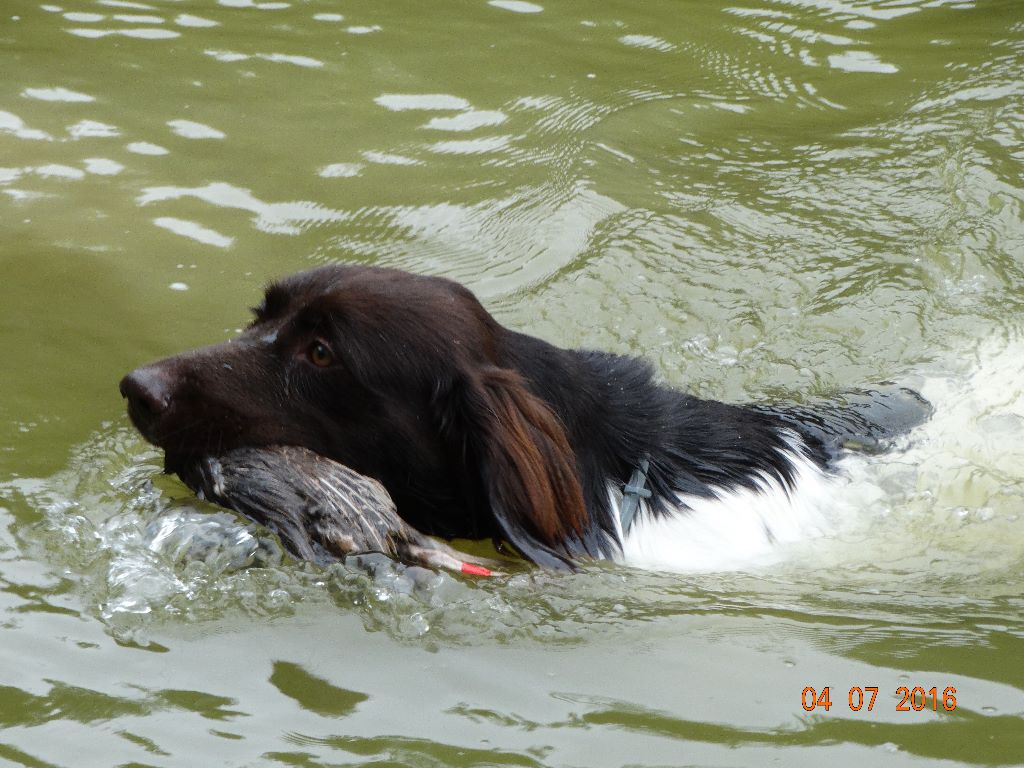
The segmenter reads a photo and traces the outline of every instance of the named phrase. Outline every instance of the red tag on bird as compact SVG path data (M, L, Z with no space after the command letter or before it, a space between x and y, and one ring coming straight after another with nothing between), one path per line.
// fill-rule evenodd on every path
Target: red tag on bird
M463 562L461 566L461 572L468 575L481 576L491 576L492 572L487 568L466 562Z

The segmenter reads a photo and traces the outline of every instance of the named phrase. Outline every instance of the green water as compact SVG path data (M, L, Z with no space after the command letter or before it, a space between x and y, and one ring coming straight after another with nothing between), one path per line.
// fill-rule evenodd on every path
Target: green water
M576 3L199 0L3 0L0 28L0 762L24 766L483 765L550 766L1024 765L1024 3L932 0ZM725 400L795 399L890 379L924 389L937 416L894 454L851 462L832 530L793 549L778 566L749 572L666 575L596 565L570 576L528 572L482 584L442 576L418 588L399 572L382 579L288 563L261 569L195 562L152 547L154 524L212 519L175 481L160 476L160 457L131 432L116 388L120 375L143 361L232 336L270 278L327 260L372 263L452 276L471 286L502 322L556 342L647 355L671 384ZM897 687L957 688L957 710L898 711ZM850 710L851 686L879 686L875 709ZM800 692L828 685L833 707L805 712ZM224 530L250 535L228 516Z

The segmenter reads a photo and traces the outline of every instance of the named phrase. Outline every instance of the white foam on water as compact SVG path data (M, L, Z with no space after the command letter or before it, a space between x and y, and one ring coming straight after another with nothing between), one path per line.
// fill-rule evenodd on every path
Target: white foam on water
M799 551L801 561L809 569L838 569L851 579L855 572L882 574L903 579L938 577L974 579L1019 568L1024 556L1024 340L990 338L963 356L956 371L928 375L919 389L935 410L931 418L900 441L902 447L879 455L854 457L843 464L846 481L843 509L830 515L838 533Z

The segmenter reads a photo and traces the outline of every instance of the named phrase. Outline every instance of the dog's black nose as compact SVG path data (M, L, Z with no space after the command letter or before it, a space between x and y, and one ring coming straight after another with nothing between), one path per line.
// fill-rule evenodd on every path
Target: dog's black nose
M138 428L146 434L147 429L171 406L173 386L167 371L159 365L150 365L136 369L124 377L120 383L120 392L128 402L129 415Z

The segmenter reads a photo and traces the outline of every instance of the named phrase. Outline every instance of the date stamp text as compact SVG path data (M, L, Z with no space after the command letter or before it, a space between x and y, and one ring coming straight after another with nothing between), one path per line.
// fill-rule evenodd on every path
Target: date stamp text
M957 708L956 687L948 686L941 691L935 686L926 689L922 686L901 686L895 689L895 711L922 711L926 709L951 712ZM812 712L820 709L828 712L834 705L842 707L842 701L838 697L833 701L831 685L818 689L808 685L801 693L801 705L805 711ZM853 686L847 692L846 703L850 710L856 712L871 711L875 708L880 688L877 686Z

